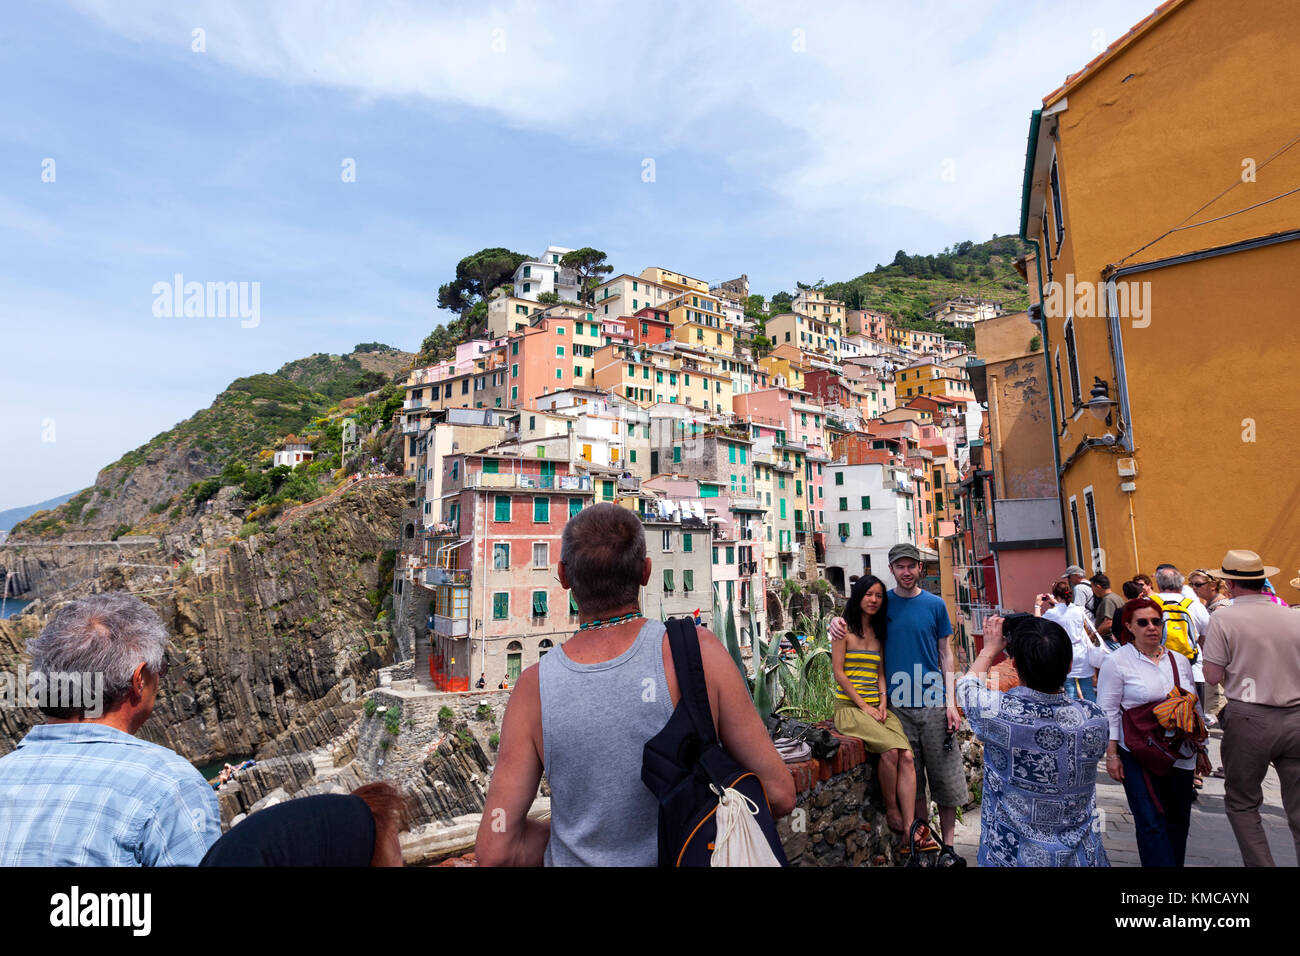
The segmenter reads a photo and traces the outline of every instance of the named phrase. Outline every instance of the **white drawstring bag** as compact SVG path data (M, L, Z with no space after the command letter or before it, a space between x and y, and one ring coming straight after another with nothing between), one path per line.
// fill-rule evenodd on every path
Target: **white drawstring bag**
M721 793L716 818L716 839L711 861L712 867L776 867L780 866L757 820L758 806L737 789L728 788ZM711 785L712 792L719 793L716 787Z

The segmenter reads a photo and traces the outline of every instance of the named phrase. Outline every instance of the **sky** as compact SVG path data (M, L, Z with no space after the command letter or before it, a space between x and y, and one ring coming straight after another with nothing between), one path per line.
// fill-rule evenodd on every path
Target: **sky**
M231 381L315 352L345 353L359 342L380 341L411 352L446 315L436 308L436 293L463 255L494 245L537 256L548 245L601 248L618 274L657 265L716 282L746 273L752 290L769 294L805 282L845 280L892 260L896 249L924 253L1017 230L1029 116L1047 93L1155 8L1155 0L1034 3L969 0L890 2L481 2L166 0L54 0L6 5L0 52L0 511L87 487L99 469L205 406ZM171 314L179 283L233 283L246 294L243 314Z

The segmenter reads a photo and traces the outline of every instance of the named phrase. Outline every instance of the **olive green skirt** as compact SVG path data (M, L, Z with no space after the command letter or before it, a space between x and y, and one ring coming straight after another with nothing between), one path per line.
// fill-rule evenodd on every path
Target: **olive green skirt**
M892 711L888 711L884 723L879 721L850 702L836 700L833 721L838 733L863 740L869 752L882 753L894 749L911 750L908 739L898 719Z

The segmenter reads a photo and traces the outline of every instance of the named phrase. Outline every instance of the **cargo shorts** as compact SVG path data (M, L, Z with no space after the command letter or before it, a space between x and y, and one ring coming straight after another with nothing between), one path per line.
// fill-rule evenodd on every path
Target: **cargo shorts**
M970 798L959 742L954 734L951 751L944 751L944 740L947 735L945 707L892 707L889 712L897 716L912 747L916 771L918 796L924 795L928 779L931 797L940 807L959 807L965 805Z

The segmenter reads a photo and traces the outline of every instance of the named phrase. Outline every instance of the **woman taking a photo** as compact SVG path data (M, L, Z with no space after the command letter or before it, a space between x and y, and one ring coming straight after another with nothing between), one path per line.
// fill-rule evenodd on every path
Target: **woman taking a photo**
M1176 745L1178 757L1166 776L1151 772L1127 745L1124 733L1124 714L1164 700L1175 686L1174 668L1178 686L1194 695L1195 686L1189 661L1184 655L1165 650L1162 641L1162 610L1151 598L1137 598L1124 605L1122 623L1132 640L1107 657L1101 668L1097 698L1110 723L1105 769L1113 779L1122 782L1133 818L1141 863L1143 867L1183 867L1193 798L1193 775L1199 762L1208 771L1208 757L1203 746L1186 739Z
M839 733L863 740L868 751L881 755L878 769L888 825L898 833L910 833L914 822L916 778L912 752L906 735L896 716L888 712L886 698L879 685L886 635L886 587L879 578L866 573L853 584L842 615L848 629L845 640L831 642L833 671L836 681L834 725ZM927 832L920 835L925 849L940 849Z

